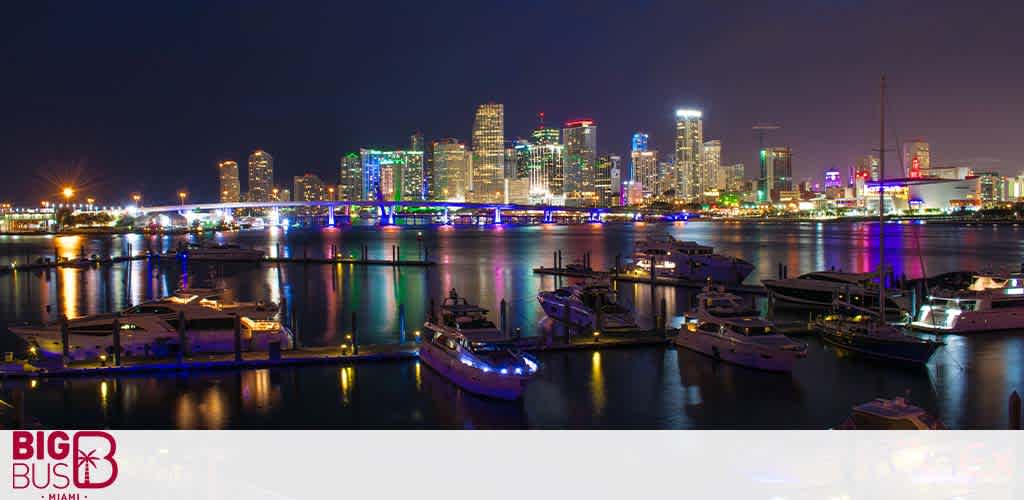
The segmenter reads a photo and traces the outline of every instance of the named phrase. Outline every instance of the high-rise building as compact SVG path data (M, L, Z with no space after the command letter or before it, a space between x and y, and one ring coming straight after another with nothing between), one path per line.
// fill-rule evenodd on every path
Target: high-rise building
M478 106L475 117L472 134L473 159L472 190L471 198L475 201L489 202L487 201L500 202L504 198L502 194L504 173L504 110L502 104L489 103Z
M701 194L714 189L723 189L726 183L723 174L720 170L721 164L721 154L722 148L720 140L710 140L703 143L701 159L702 165L702 169L705 173L705 178L704 189Z
M559 129L546 127L542 125L531 133L531 141L535 144L560 144L560 133Z
M469 164L470 156L464 144L453 138L434 141L432 145L433 155L434 185L432 190L434 199L444 201L450 200L455 201L465 201L469 188L469 181L470 173Z
M643 152L648 150L649 135L646 132L638 131L632 135L631 144L631 153L636 152ZM636 181L636 166L632 159L632 153L628 169L623 176L623 181L628 182Z
M723 182L719 189L735 193L744 191L743 185L745 178L745 167L743 163L738 163L734 164L721 166L719 170L720 174L719 180Z
M409 151L424 153L420 155L419 176L422 183L418 197L412 197L415 199L425 200L427 197L431 180L431 173L427 167L424 145L424 137L422 133L418 131L410 135L410 147ZM417 167L412 163L408 168L413 169Z
M703 146L702 111L693 109L678 109L676 114L675 153L674 157L676 174L676 198L694 199L701 196L709 183L708 176L702 165L702 157L701 150Z
M295 176L293 179L293 188L292 193L294 201L322 201L327 200L327 191L326 186L322 180L317 175L310 173L306 173L301 176Z
M587 206L597 204L598 197L595 185L595 171L597 156L597 130L596 123L592 120L585 119L566 122L562 132L563 143L565 147L563 162L564 183L563 187L567 206Z
M660 194L658 178L659 174L658 169L658 153L655 149L645 151L633 151L631 154L631 162L634 166L634 178L632 181L634 185L639 185L644 197L656 196Z
M877 181L879 176L879 158L872 155L869 155L858 158L854 174L854 178L862 178Z
M597 195L596 206L606 207L612 205L612 174L613 170L617 172L619 168L620 157L613 155L602 155L597 158L594 174L594 189Z
M931 175L930 154L930 150L929 143L922 138L918 138L913 140L905 142L903 146L903 165L906 170L905 175L910 178L926 177Z
M792 152L790 147L770 147L760 151L762 179L761 193L760 200L779 201L780 193L793 191L792 168Z
M560 205L564 204L564 195L563 190L564 146L555 141L550 142L550 135L546 133L538 134L536 130L532 137L537 138L540 142L528 142L522 141L516 145L515 149L517 170L517 178L529 178L528 189L530 202L535 204ZM555 129L537 129L550 131Z
M250 154L248 160L248 200L254 202L270 201L273 187L274 170L273 157L268 153L258 148Z
M350 152L342 156L340 162L339 179L340 181L338 195L338 200L353 201L365 199L363 196L362 179L362 167L360 155L355 152Z
M379 192L383 200L423 200L423 151L386 151L362 148L360 153L362 180L362 196L364 200L377 200Z
M241 198L239 171L237 162L230 160L226 160L218 163L220 194L219 198L221 203L239 202Z

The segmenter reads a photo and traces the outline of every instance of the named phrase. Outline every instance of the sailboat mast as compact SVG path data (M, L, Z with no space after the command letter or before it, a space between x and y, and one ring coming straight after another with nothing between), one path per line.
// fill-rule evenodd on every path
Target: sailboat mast
M886 290L885 283L885 278L884 223L884 193L885 171L885 95L886 81L884 73L880 82L880 138L879 161L879 308L881 321L885 321Z

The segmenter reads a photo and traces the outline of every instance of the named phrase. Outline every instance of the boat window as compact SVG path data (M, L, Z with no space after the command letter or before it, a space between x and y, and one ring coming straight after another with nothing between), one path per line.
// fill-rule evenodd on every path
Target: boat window
M768 335L772 334L771 327L767 326L758 326L754 327L743 327L743 334L750 336L764 335Z
M132 308L127 311L128 314L168 314L175 312L170 308L165 306L147 305L139 305Z
M992 302L992 309L1007 308L1015 308L1024 307L1024 300L1016 299L1011 300L996 300Z
M972 300L973 301L961 301L959 305L962 311L975 311L977 307L977 302Z
M717 333L720 329L719 325L712 323L702 323L698 328L699 330L712 333Z
M77 327L69 327L68 332L75 335L102 336L110 335L112 332L112 324L108 325L93 325Z
M186 328L190 330L233 330L234 326L234 317L214 317L212 318L189 319L186 323Z
M146 330L137 324L133 323L121 323L119 328L123 331L134 331L139 332Z

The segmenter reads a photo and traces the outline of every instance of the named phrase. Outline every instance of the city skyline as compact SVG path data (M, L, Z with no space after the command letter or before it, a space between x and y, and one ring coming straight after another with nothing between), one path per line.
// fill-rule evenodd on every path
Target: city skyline
M749 127L765 121L784 125L768 135L766 146L786 145L794 149L794 179L816 176L833 165L843 171L876 147L875 79L881 71L890 75L890 140L894 145L922 135L930 144L933 165L969 163L977 170L1016 174L1024 163L1024 153L1016 142L1021 104L1012 96L1024 79L1015 46L1013 15L993 16L934 3L923 9L886 4L883 20L874 15L881 5L866 3L816 6L785 15L774 6L597 5L566 29L575 9L560 6L501 9L487 5L410 7L394 18L396 38L390 44L369 46L363 41L371 28L336 29L341 20L385 15L385 6L326 6L318 12L278 12L272 7L247 11L240 20L234 9L214 6L196 17L197 5L177 5L164 15L181 17L181 23L166 23L157 15L120 13L116 24L110 7L71 6L51 13L34 6L17 6L11 16L25 21L4 34L11 70L0 86L7 99L1 142L4 169L30 174L13 180L4 198L24 203L36 201L39 183L77 180L100 199L125 199L130 191L171 202L180 187L201 199L216 198L218 187L208 174L218 161L231 159L243 166L247 153L260 147L273 154L283 182L308 170L330 178L342 155L363 147L407 148L409 133L420 129L428 141L452 136L469 145L474 106L490 101L504 103L506 137L526 136L540 111L563 120L586 116L601 124L601 152L629 156L630 137L636 129L650 133L650 150L673 152L673 111L683 106L705 111L704 136L723 140L722 164L744 163L750 178L757 166L757 138ZM500 18L500 26L472 22L465 32L434 39L422 28L457 9L471 18ZM542 55L509 72L489 71L486 56L513 48ZM588 41L590 47L571 62L533 49L571 39ZM382 77L368 87L349 77L354 73L379 74L395 60L408 65L403 78ZM941 28L951 36L927 44L903 27L910 25ZM698 29L679 37L671 20L684 13L703 19ZM271 25L291 36L261 38L243 28L250 23ZM596 79L592 85L572 85L582 74L619 75L625 67L641 68L627 75ZM528 38L515 28L526 18L549 36ZM770 57L785 52L798 70L783 70ZM167 45L180 34L201 43ZM973 127L957 118L967 114L986 127ZM152 57L160 65L121 64ZM970 50L954 40L969 33ZM68 81L66 74L96 75ZM340 58L352 64L333 65Z

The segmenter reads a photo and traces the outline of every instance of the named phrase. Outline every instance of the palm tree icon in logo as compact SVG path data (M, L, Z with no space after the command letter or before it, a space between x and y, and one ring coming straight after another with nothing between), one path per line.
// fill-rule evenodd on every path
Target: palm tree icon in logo
M80 466L84 467L84 480L83 485L88 485L92 484L90 477L90 468L98 466L98 458L95 456L96 452L95 448L87 453L79 449L77 451L76 458L79 465Z

